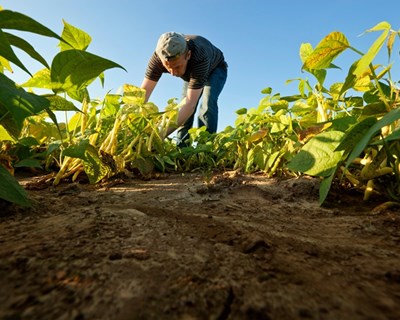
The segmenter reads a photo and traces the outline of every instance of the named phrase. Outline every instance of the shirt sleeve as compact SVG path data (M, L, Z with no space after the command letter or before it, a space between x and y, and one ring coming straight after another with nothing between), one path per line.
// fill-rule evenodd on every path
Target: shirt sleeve
M163 73L167 72L161 61L155 52L154 52L149 61L145 74L145 78L146 78L153 81L158 81L161 77Z

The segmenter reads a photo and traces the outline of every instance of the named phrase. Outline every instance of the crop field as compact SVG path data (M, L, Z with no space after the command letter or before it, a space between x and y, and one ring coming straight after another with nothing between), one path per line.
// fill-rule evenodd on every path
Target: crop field
M382 21L366 31L377 36L367 52L358 51L344 34L336 31L327 35L315 47L304 42L299 49L306 78L287 80L298 83L298 92L283 97L270 87L262 89L264 97L257 107L237 110L235 124L211 135L204 128L191 128L187 147L179 147L174 139L164 137L167 129L176 126L180 103L173 98L161 107L145 100L145 91L132 84L123 84L123 93L107 93L103 99L91 99L90 86L95 80L104 81L110 68L124 68L120 64L89 52L90 34L64 21L63 33L59 35L37 21L19 12L0 9L0 319L400 319L400 114L399 79L392 79L391 67L399 62L399 31L395 31L388 22ZM26 31L59 42L60 51L49 64L39 51L13 31ZM19 58L16 48L44 66L38 71L28 70ZM360 57L350 66L335 66L335 58L350 51ZM329 83L329 71L339 67L349 71L343 82ZM32 77L25 83L17 84L12 78L13 67L22 69ZM376 61L386 50L387 60ZM65 112L65 121L55 114Z

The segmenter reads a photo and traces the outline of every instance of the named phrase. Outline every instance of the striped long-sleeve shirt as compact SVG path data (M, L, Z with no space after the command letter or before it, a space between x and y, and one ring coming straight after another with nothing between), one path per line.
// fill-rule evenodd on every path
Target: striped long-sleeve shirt
M216 67L221 66L226 68L227 66L222 51L213 45L210 41L203 37L195 35L185 35L188 47L191 52L191 56L189 60L185 74L181 78L185 81L189 82L188 88L193 89L200 89L204 87L207 81L209 76ZM148 64L145 74L146 78L153 81L158 81L161 77L163 73L168 73L167 69L163 66L161 59L154 52Z

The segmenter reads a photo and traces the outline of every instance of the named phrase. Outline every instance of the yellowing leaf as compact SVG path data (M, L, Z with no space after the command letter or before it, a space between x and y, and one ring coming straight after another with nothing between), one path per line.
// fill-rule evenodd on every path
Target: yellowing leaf
M342 52L346 49L350 47L349 43L346 37L342 33L338 32L333 32L325 37L317 46L312 53L308 55L303 65L303 69L322 69L326 68L330 66L332 61Z
M269 129L263 128L257 131L257 132L253 134L248 138L248 142L255 142L260 140L264 138L267 134Z

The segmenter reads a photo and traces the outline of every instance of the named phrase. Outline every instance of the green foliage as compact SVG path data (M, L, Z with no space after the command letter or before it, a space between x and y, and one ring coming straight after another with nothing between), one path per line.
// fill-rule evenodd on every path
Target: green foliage
M391 64L385 67L373 63L386 41L389 59L395 42L395 35L399 36L399 32L393 31L387 22L381 22L366 32L382 32L365 54L351 47L349 42L342 34L335 32L324 38L313 51L310 45L302 45L301 52L304 69L314 75L318 82L314 88L306 81L308 86L299 87L303 98L305 94L304 87L309 90L307 98L313 97L317 104L317 122L324 122L326 131L317 135L304 145L288 165L289 169L323 178L320 191L320 202L323 203L335 178L341 180L345 179L355 187L364 191L364 199L367 200L374 192L389 196L398 200L400 198L398 137L399 117L399 100L398 89L392 81L390 73ZM338 55L343 53L346 49L351 49L361 55L360 59L354 62L350 67L345 81L334 86L329 90L323 87L327 72L332 62ZM346 118L357 121L337 131L336 120ZM320 140L328 134L336 134L335 139ZM356 97L349 95L362 91L363 96ZM320 71L325 71L322 78Z
M15 204L23 206L30 206L30 202L28 198L27 194L24 188L19 185L10 172L5 169L1 164L0 167L0 198Z
M42 142L52 143L45 152L39 152L44 158L46 167L50 166L48 157L54 157L54 146L63 147L65 141L55 144L53 143L57 135L63 141L67 132L62 133L53 110L78 110L74 105L63 97L57 95L57 93L65 92L71 97L82 102L88 96L87 87L97 78L103 79L103 72L108 69L117 67L124 69L119 64L85 51L91 40L90 36L81 30L70 25L64 21L64 29L62 37L58 35L33 19L20 13L7 10L0 10L0 132L3 141L7 140L15 142L14 150L9 151L17 157L16 166L29 166L36 167L40 165L38 157L30 152L20 152L26 149L22 141L30 137L37 142L34 136L26 135L35 131L34 126L40 124L29 119L44 112L54 123L54 128L46 131L52 136L41 137ZM54 94L39 95L26 91L5 75L4 70L12 71L11 62L31 75L30 71L23 64L15 53L13 47L20 49L42 64L46 68L35 74L24 86L42 88L53 90ZM6 29L25 31L60 40L60 46L61 52L54 57L50 67L44 58L25 40L15 35L4 31ZM14 190L16 181L5 175L5 178L0 180L0 187L3 191L0 197L19 204L26 205L15 197L8 198L3 194L7 189ZM101 167L95 168L99 161L88 150L84 163L89 165L95 176L100 175ZM37 148L37 144L33 143L27 148Z
M211 134L203 128L191 128L186 147L179 148L175 139L165 138L167 130L176 127L178 112L184 101L169 100L163 112L151 102L145 103L145 91L133 85L125 84L121 94L108 93L102 100L91 100L88 87L98 78L104 85L104 72L112 68L125 69L116 63L86 51L92 40L87 33L63 21L64 27L61 37L29 17L4 9L0 14L0 119L0 136L4 166L0 166L0 198L22 205L30 204L26 194L12 176L13 168L32 167L58 171L52 184L56 185L63 181L75 181L82 173L93 183L130 171L149 178L154 171L181 172L197 170L240 170L246 173L262 172L269 177L307 174L321 178L320 203L323 204L333 184L349 185L364 192L364 199L368 199L374 192L400 200L400 168L399 89L391 78L391 58L398 32L392 30L388 22L382 22L367 31L380 33L365 54L352 47L345 35L337 31L330 33L315 46L304 42L299 49L304 71L311 75L312 79L291 79L286 82L298 82L298 92L288 96L282 96L269 87L262 90L264 96L256 108L236 110L237 117L234 127L229 126L220 132ZM4 30L22 30L57 39L60 50L50 64L26 41ZM30 73L15 54L14 48L19 48L44 66L20 87L5 75L3 71L12 71L11 63ZM361 57L350 65L344 80L328 85L330 68L340 68L333 63L336 58L351 50ZM386 66L374 62L386 42L390 64ZM71 118L59 123L53 111L75 111ZM24 89L39 88L50 91L40 96Z
M291 170L296 171L300 171L309 175L315 176L326 177L331 176L332 170L336 168L337 163L341 161L343 152L336 150L344 134L339 131L326 131L315 136L306 143L291 161L288 167Z
M7 130L9 134L16 138L18 137L22 129L25 118L40 112L49 106L48 100L40 96L30 93L19 87L17 87L15 83L3 74L0 72L0 124Z

